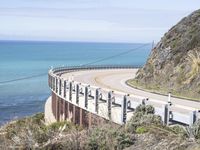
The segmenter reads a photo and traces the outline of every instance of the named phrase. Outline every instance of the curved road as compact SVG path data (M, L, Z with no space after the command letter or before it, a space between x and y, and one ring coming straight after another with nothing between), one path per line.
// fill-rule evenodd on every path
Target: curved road
M135 95L146 97L150 98L148 99L150 100L161 103L166 103L168 99L168 96L165 96L148 92L133 88L129 86L124 83L129 79L134 78L137 71L137 69L109 69L111 70L106 69L102 70L92 70L80 71L68 73L63 74L62 77L66 79L71 78L72 78L76 81L100 87L122 92ZM177 98L171 98L172 105L176 105L176 107L182 108L190 110L200 110L200 102L191 101L183 99Z

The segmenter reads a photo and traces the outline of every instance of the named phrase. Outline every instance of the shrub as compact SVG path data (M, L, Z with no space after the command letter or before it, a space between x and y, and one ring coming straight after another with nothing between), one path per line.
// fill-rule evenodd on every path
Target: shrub
M145 125L149 125L153 124L160 125L162 123L161 118L160 116L156 115L154 115L154 108L152 106L148 105L147 106L143 105L139 105L136 109L136 110L133 115L129 122L127 123L126 127L127 131L132 132L136 132L137 127Z
M47 127L51 130L56 131L57 131L65 126L65 129L64 130L66 131L73 128L75 125L74 125L70 122L64 121L60 121L62 122L57 122L53 123Z
M143 105L141 104L137 107L136 108L135 113L141 112L143 114L154 114L155 112L155 110L153 106L149 105Z
M172 131L172 132L181 136L182 137L187 137L187 133L185 127L184 127L180 125L175 125L171 127L168 128Z
M133 140L131 137L131 135L124 130L122 129L114 128L111 126L109 127L93 128L93 129L89 131L88 139L87 139L86 143L86 147L85 149L95 150L100 149L123 149L127 147L128 147L133 144Z
M138 134L142 134L148 132L148 129L145 127L137 127L136 132Z
M191 135L194 136L195 139L200 139L200 119L198 120L194 123L195 124L191 126L190 129L190 137Z

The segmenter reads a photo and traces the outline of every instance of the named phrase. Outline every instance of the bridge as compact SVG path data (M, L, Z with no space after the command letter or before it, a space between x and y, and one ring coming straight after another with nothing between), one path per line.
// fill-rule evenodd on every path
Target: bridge
M131 66L76 66L72 67L62 67L49 70L48 77L48 83L53 95L47 100L45 107L45 119L47 123L58 121L68 120L80 125L89 126L92 124L107 120L117 124L125 124L132 116L136 107L141 104L146 105L152 105L155 109L155 114L160 115L164 124L169 125L174 123L178 123L186 125L192 125L200 116L200 103L192 101L155 94L132 88L125 84L126 80L133 78L137 70Z

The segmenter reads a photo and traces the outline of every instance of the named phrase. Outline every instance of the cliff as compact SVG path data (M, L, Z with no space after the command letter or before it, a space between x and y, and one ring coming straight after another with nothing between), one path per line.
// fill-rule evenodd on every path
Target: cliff
M143 85L150 89L154 89L158 91L163 91L167 92L170 91L175 94L191 98L199 99L200 95L200 10L197 10L188 16L182 19L178 24L174 26L163 36L158 44L153 49L146 63L143 68L138 71L135 79L138 84Z

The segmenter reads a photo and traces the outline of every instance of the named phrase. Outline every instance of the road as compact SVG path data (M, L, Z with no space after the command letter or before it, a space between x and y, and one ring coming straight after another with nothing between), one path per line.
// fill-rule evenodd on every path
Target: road
M133 88L129 86L125 83L128 79L134 78L137 71L137 69L114 69L106 70L108 69L102 70L104 69L100 70L92 70L80 71L68 73L63 74L62 77L66 79L71 78L72 78L76 81L100 87L110 89L116 91L127 93L132 95L136 95L145 97L149 98L149 100L160 103L166 103L168 100L168 96L161 95L152 93L145 91ZM190 110L200 110L200 102L191 101L179 98L176 98L172 97L171 100L172 104L177 107Z

